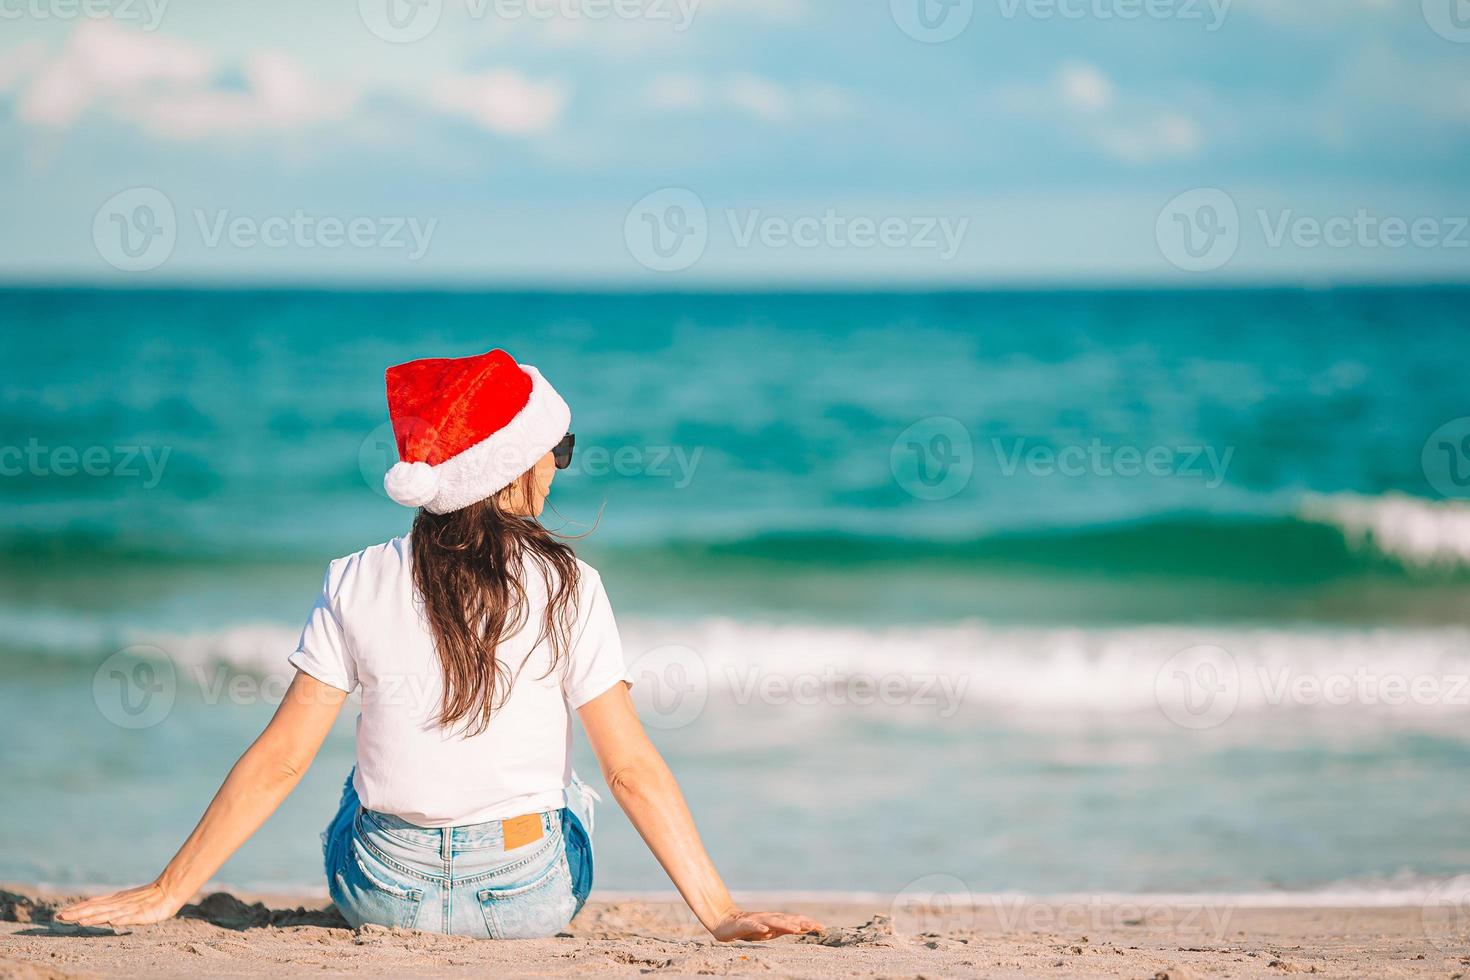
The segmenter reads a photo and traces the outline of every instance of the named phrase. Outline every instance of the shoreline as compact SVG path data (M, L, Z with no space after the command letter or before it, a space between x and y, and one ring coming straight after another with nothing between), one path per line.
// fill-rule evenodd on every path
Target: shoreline
M825 922L826 932L763 943L715 944L679 902L598 892L564 935L543 941L491 942L375 927L349 930L324 899L243 892L209 893L174 919L154 926L84 930L50 924L50 911L59 900L79 893L10 885L0 895L0 977L365 975L378 976L567 975L593 976L646 974L810 977L920 975L1163 977L1275 977L1297 972L1333 976L1470 976L1470 938L1463 904L1270 906L1151 901L1040 902L1019 898L966 905L789 899L786 906Z
M952 907L993 908L1015 905L1076 906L1160 905L1174 907L1227 907L1262 910L1418 908L1445 900L1444 895L1459 896L1470 912L1470 874L1422 880L1406 886L1326 886L1318 889L1199 892L1026 892L1014 891L961 893L939 887L931 889ZM883 907L896 902L895 892L852 890L745 889L730 889L736 901L745 906L795 903L806 905ZM322 885L257 884L210 881L198 896L223 893L256 901L314 905L328 903L327 889ZM72 884L52 882L0 882L0 891L30 895L61 896L94 896L138 884ZM675 889L594 889L588 901L601 904L642 903L653 905L679 904L683 901Z

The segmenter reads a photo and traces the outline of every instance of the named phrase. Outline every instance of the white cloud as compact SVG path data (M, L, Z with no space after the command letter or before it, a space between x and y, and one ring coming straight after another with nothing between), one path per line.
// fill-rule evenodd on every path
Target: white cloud
M224 67L209 51L188 43L122 27L106 20L87 20L78 25L54 56L31 47L0 68L0 82L18 91L17 112L20 121L45 129L66 130L92 111L131 123L157 137L185 141L219 134L243 136L263 131L297 128L347 116L355 99L351 94L328 89L313 80L293 59L276 52L256 52L246 58L238 85L222 87L216 83Z
M555 127L567 103L568 93L566 86L556 81L538 83L513 70L495 69L481 73L445 77L435 81L430 93L430 104L441 111L463 116L490 131L510 135L529 135L547 132Z
M1094 140L1103 150L1116 159L1130 163L1147 163L1162 159L1193 156L1203 146L1203 134L1199 125L1189 118L1176 113L1165 113L1132 123L1123 123L1101 126L1093 134Z
M142 100L178 87L203 84L215 68L207 52L186 43L126 29L106 20L86 20L75 29L56 57L40 61L21 85L17 111L22 122L60 130L69 127L94 106L115 106L130 100Z
M32 40L0 53L0 95L8 94L18 88L21 81L35 72L46 60L45 47L39 40Z
M209 137L248 138L265 133L302 131L333 123L356 122L367 92L354 87L322 82L292 57L280 51L257 50L230 64L203 47L101 20L81 21L60 47L49 50L37 41L0 53L0 93L14 93L17 119L31 126L56 131L70 129L91 113L122 121L162 140L189 141ZM429 78L411 98L443 113L464 117L491 131L517 136L546 132L558 122L567 100L567 89L557 82L536 83L511 69Z
M1196 121L1181 111L1118 90L1104 73L1088 63L1070 62L1060 66L1046 84L1008 84L996 90L988 101L1003 112L1037 121L1061 123L1084 142L1109 157L1128 164L1144 164L1195 155L1204 145L1204 132Z
M1062 102L1072 108L1092 112L1107 108L1113 100L1113 85L1096 67L1083 63L1070 63L1062 66L1057 72L1054 82Z
M700 76L685 74L669 74L657 77L647 84L644 98L652 108L664 111L682 111L702 108L709 99L708 86Z
M782 123L798 118L838 118L852 115L856 110L858 101L845 88L827 83L804 83L792 86L784 86L766 77L745 73L717 81L710 81L698 75L684 73L657 76L645 87L644 101L652 109L665 112L686 112L716 108L728 108L767 122Z
M248 56L243 73L244 86L234 90L208 87L165 93L149 101L118 106L116 115L134 120L140 127L157 136L183 140L219 135L245 136L261 132L291 130L344 119L353 111L355 95L327 88L308 75L294 60L278 52L259 52Z
M785 89L771 80L751 74L741 74L732 79L725 88L725 99L734 107L758 118L774 122L785 122L791 117L793 110L792 99Z

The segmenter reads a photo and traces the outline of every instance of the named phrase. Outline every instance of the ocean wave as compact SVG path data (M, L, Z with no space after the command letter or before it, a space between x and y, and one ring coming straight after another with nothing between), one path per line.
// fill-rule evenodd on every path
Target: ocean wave
M1470 566L1470 504L1460 501L1436 501L1399 494L1376 496L1343 494L1308 496L1299 506L1298 513L1303 519L1335 527L1353 548L1391 557L1410 567L1425 569L1457 569Z
M1001 527L957 538L904 532L901 513L890 515L891 534L859 529L784 530L706 537L653 538L642 544L610 537L591 539L588 551L618 562L635 574L683 576L693 570L728 571L759 563L763 570L823 571L922 568L950 574L1118 573L1283 584L1378 576L1434 574L1470 580L1470 504L1389 494L1308 494L1288 513L1157 513L1142 517L1063 526ZM175 534L136 540L117 530L82 528L55 534L13 527L0 530L0 573L8 567L43 576L104 567L238 569L265 565L319 569L324 560L319 549L286 550L258 542L201 540Z
M1375 717L1461 719L1470 714L1470 629L1459 627L1367 630L1148 626L1109 628L1015 628L976 622L872 628L826 624L756 622L723 618L682 621L630 618L623 623L625 658L655 713L672 699L695 698L698 713L709 708L911 708L944 720L960 716L1011 719L1128 716L1208 730L1235 718L1317 711L1335 718L1369 712ZM217 666L278 679L290 674L286 658L295 647L297 631L272 624L246 624L214 631L179 633L130 630L125 639L139 655L168 659L184 678L209 686L206 676Z

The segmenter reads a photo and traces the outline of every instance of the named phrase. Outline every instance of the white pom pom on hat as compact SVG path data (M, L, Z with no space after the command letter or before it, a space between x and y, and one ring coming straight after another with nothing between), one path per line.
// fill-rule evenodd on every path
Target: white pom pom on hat
M412 507L421 507L433 502L438 492L438 474L434 467L422 461L409 463L400 461L390 468L384 477L384 488L390 498L402 505Z
M495 495L533 466L569 432L571 417L568 405L533 366L517 364L507 352L499 349L471 357L422 359L391 367L385 374L388 405L400 458L384 477L384 489L397 503L443 515Z

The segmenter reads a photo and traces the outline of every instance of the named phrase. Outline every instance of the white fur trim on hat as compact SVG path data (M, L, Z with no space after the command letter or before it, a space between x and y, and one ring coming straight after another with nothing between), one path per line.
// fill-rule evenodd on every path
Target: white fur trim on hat
M557 445L570 429L571 415L568 405L535 367L520 365L533 382L528 402L510 422L489 437L435 466L421 462L395 464L384 477L385 490L392 499L406 506L421 507L435 514L449 513L495 495L528 470Z
M434 467L424 462L409 462L399 461L390 468L384 477L384 488L390 498L403 506L420 507L432 501L438 493L438 473Z

